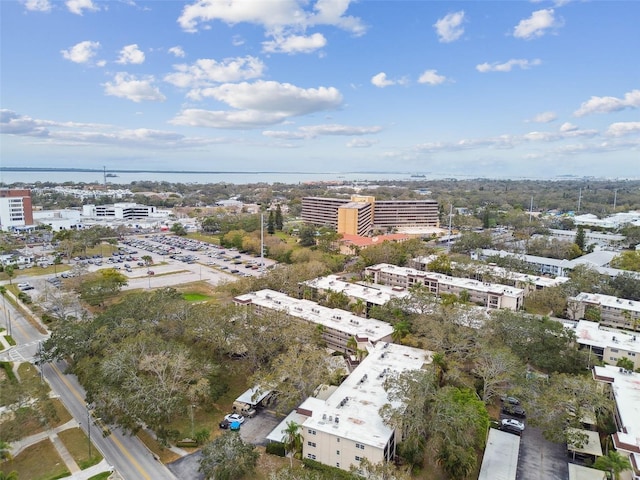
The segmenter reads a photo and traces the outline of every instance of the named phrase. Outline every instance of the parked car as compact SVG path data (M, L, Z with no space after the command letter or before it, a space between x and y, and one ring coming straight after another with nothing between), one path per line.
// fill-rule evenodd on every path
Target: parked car
M231 423L237 422L241 424L245 422L245 417L237 413L233 413L225 416L224 419Z
M525 424L524 423L514 419L508 418L506 419L501 420L500 424L502 428L513 428L518 430L522 432L525 428Z
M514 405L520 405L520 401L516 397L508 396L502 396L501 399L502 402L507 404Z
M230 423L226 418L219 423L219 427L222 429L228 429L230 425L231 421Z
M19 283L18 286L18 288L22 291L31 290L35 288L28 283Z
M526 413L522 406L518 405L513 405L504 403L501 412L511 416L522 418L526 418Z

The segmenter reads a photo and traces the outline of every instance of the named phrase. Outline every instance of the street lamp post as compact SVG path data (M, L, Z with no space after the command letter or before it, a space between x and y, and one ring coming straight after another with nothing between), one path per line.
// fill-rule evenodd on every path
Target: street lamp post
M89 450L89 461L91 461L92 455L91 433L91 431L90 408L88 404L86 405L87 411L87 430L88 434Z

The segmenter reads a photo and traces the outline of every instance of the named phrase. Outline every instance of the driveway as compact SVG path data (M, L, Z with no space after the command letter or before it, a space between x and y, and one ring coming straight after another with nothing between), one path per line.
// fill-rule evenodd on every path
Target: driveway
M566 480L569 478L566 445L553 443L543 438L541 430L527 425L526 429L523 433L521 437L520 449L516 480Z

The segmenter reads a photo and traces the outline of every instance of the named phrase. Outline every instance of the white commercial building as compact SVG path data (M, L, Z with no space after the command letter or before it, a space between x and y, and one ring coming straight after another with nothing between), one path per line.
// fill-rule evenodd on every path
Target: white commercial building
M157 216L157 210L155 206L150 206L131 203L117 203L106 205L83 205L83 209L82 216L88 218L108 218L129 220L134 219L142 219Z
M634 480L640 480L640 373L635 373L616 367L607 365L603 367L593 367L593 379L610 384L616 406L615 417L617 432L612 435L614 446L619 453L628 455L631 463Z
M296 299L282 293L266 289L234 297L234 302L238 305L251 305L258 310L263 309L281 311L299 319L311 323L322 326L322 337L332 349L347 353L355 353L353 349L346 347L351 338L355 339L360 350L371 344L390 341L394 329L391 325L383 321L359 317L348 311L321 306L312 301Z
M363 458L374 464L393 460L396 454L397 443L401 441L401 432L387 425L379 415L379 411L382 406L389 403L395 408L401 405L397 402L391 402L383 385L388 374L421 369L426 364L431 362L430 352L400 345L380 342L369 350L369 354L345 381L325 400L317 398L309 398L291 415L284 420L294 420L302 426L301 431L303 438L303 457L348 471L352 465L357 467ZM269 436L269 439L281 441L286 423L282 422Z

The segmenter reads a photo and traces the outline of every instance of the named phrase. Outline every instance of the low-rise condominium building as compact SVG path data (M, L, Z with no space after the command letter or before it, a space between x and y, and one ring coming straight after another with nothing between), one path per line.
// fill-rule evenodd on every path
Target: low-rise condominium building
M607 295L581 292L577 296L568 298L568 305L567 312L570 319L574 320L585 319L597 321L603 325L635 331L640 330L640 301L629 300Z
M519 310L522 306L524 299L524 290L520 288L463 278L459 278L432 272L425 272L411 268L385 264L379 264L365 268L365 273L374 283L409 289L416 286L424 286L431 293L439 297L444 294L454 294L460 296L464 291L468 296L468 300L475 303L491 309L502 309Z

